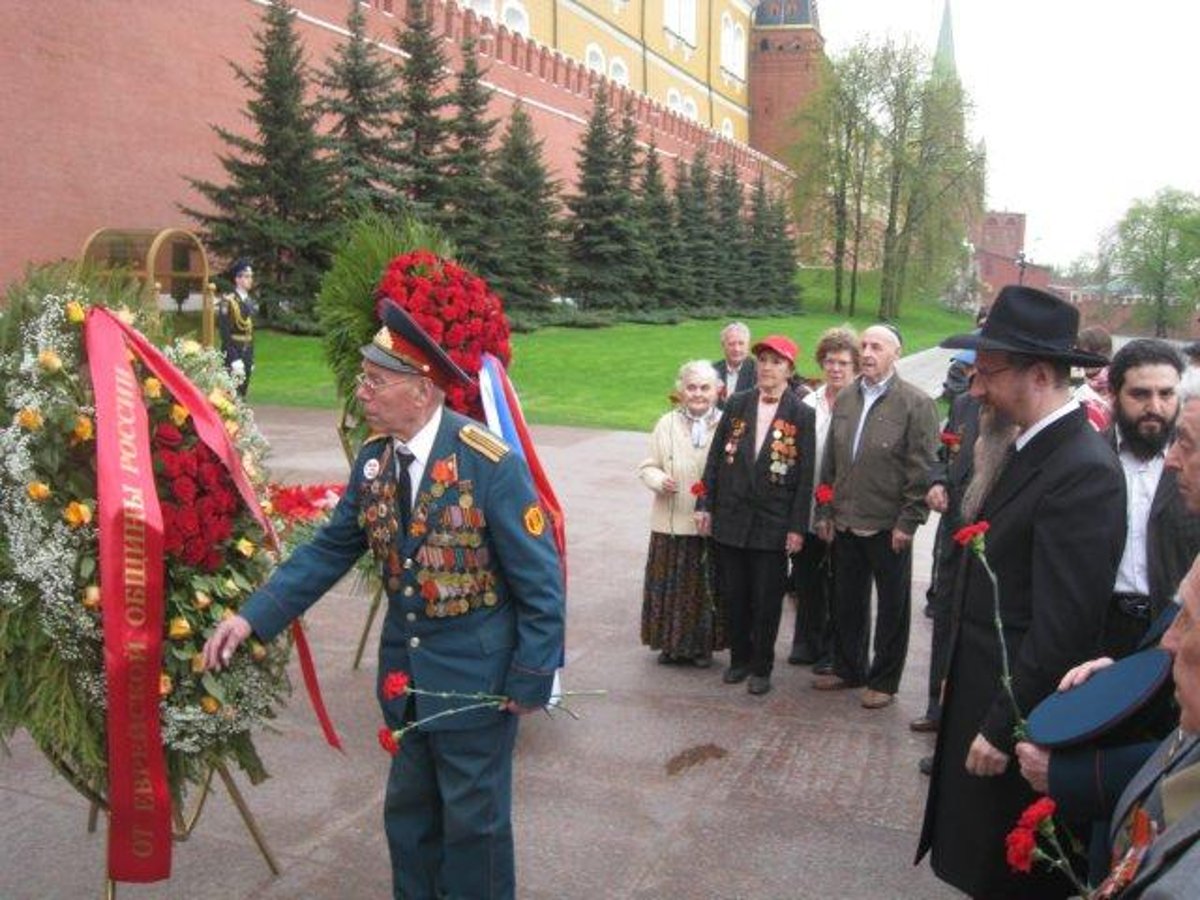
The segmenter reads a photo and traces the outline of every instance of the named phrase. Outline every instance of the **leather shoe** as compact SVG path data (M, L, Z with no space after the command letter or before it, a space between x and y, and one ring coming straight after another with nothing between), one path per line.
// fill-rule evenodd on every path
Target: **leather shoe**
M713 660L711 653L703 653L693 657L691 661L694 667L699 668L708 668L712 666Z
M921 757L918 763L918 769L921 775L931 776L933 767L933 755Z
M771 683L770 676L750 675L748 685L748 693L755 695L760 695L765 694L771 690Z
M806 648L802 647L794 647L786 660L790 665L806 665L816 662L816 658L814 654Z
M917 733L932 733L937 732L939 725L938 720L927 716L923 716L913 720L909 723L910 730Z
M816 690L823 691L833 691L847 689L854 687L850 683L835 674L830 673L816 676L811 683L811 687Z
M886 693L867 688L863 693L861 703L862 707L868 709L881 709L891 705L894 701L896 697L892 694Z
M747 679L750 674L749 668L744 666L737 667L731 666L723 673L722 679L725 684L734 684L739 683Z
M833 663L826 659L823 659L815 664L812 669L812 673L817 676L833 674Z

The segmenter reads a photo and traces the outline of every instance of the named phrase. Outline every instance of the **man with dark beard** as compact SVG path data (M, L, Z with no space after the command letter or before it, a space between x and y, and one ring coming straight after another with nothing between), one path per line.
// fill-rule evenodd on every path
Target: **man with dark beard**
M1108 375L1114 398L1114 425L1109 434L1124 469L1128 510L1126 541L1108 612L1102 647L1105 655L1118 659L1133 652L1152 623L1170 602L1177 586L1200 549L1200 517L1188 512L1176 485L1175 472L1164 468L1164 459L1178 413L1177 390L1184 364L1172 346L1161 340L1141 339L1129 342L1114 356Z

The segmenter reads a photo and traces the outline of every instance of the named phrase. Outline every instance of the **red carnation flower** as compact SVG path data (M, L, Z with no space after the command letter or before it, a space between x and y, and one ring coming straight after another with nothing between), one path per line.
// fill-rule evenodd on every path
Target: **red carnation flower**
M951 449L959 447L962 439L961 435L954 431L946 430L941 432L940 439L942 444Z
M1026 873L1031 872L1037 847L1036 837L1033 831L1026 827L1018 826L1009 833L1006 839L1006 858L1009 866L1015 871Z
M690 491L693 496L699 499L707 496L707 489L703 481L696 481L691 486Z
M972 543L975 539L980 538L988 531L990 526L987 521L982 520L962 527L954 534L953 539L960 545L965 547Z
M379 729L378 734L378 739L382 748L392 756L396 756L399 750L399 743L396 739L394 734L388 727L384 726Z
M395 671L387 674L383 682L382 689L383 695L386 700L392 700L407 693L407 691L410 679L408 673L401 671Z
M821 483L815 488L814 495L815 500L818 505L826 505L832 502L834 495L833 487L827 483Z
M1037 830L1043 822L1052 818L1056 809L1055 801L1049 797L1045 796L1039 798L1029 805L1022 814L1017 826L1033 830Z

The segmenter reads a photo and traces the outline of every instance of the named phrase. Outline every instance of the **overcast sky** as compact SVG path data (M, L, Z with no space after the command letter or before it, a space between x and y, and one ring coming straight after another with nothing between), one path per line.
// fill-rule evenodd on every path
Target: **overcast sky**
M988 154L988 206L1027 214L1026 251L1034 262L1065 265L1081 254L1094 252L1099 233L1119 220L1134 199L1148 198L1165 185L1200 192L1200 119L1194 99L1200 65L1200 4L1180 0L950 0L958 74L973 103L972 133L985 141ZM818 0L821 28L830 57L854 44L860 37L908 39L933 53L946 0Z

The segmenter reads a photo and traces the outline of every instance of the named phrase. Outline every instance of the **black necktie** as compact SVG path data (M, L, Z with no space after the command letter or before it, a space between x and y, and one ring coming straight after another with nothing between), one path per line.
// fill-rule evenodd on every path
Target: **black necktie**
M399 513L401 535L407 536L412 506L412 489L409 466L415 458L413 454L403 449L397 448L396 456L397 476L397 505Z

